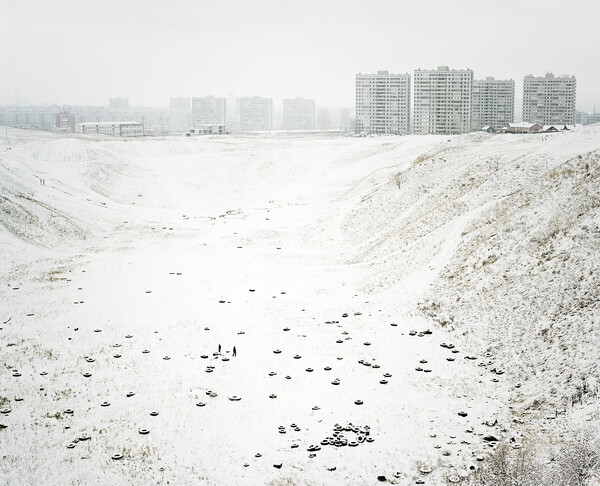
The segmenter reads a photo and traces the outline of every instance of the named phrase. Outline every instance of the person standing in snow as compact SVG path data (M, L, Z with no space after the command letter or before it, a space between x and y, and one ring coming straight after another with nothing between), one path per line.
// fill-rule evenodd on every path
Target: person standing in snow
M235 357L237 355L236 348L234 345L233 350L233 356Z
M220 355L221 351L221 346L219 343L218 348L218 352Z

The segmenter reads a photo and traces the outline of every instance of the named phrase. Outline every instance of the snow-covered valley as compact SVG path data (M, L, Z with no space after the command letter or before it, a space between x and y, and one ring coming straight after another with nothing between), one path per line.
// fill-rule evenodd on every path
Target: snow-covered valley
M598 423L598 384L600 228L600 126L591 126L569 133L526 136L463 135L357 138L283 135L186 139L122 140L60 137L39 132L9 131L9 145L0 146L0 418L0 482L7 484L375 484L382 478L393 484L444 484L484 465L491 449L485 436L527 447L527 439L550 442Z

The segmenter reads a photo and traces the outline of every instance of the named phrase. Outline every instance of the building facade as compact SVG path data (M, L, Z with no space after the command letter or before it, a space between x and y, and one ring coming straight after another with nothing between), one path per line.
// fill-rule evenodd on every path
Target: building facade
M446 66L441 66L436 70L414 70L414 82L413 111L414 115L413 130L415 134L457 134L469 132L471 128L471 119L473 76L473 71L469 69L465 70L451 70Z
M151 130L157 127L169 126L169 111L164 108L136 107L129 107L131 108L115 109L108 109L102 116L101 121L110 122L118 122L124 120L137 122L141 123L144 130Z
M78 123L75 127L76 133L85 134L98 134L125 137L137 137L143 135L143 128L142 123L138 122L124 121L120 121L116 122L90 122Z
M253 97L243 97L239 98L239 122L241 131L268 131L272 130L273 114L273 102L272 98L264 98L255 96Z
M172 133L185 133L191 127L191 99L188 97L177 97L175 98L170 98L169 111L169 127Z
M129 99L127 98L109 98L109 109L125 109L129 108Z
M557 76L549 73L543 77L525 76L523 86L523 122L538 123L542 125L575 125L576 81L575 76Z
M520 122L510 123L505 127L500 130L501 133L520 134L524 134L541 133L543 128L539 123Z
M210 96L192 98L192 125L226 125L226 98L218 98Z
M581 112L577 111L575 120L577 124L586 125L594 124L596 123L600 123L600 113L595 112L591 113Z
M391 74L387 71L378 71L377 74L356 74L356 131L375 134L391 134L404 135L410 133L410 74Z
M186 132L186 136L211 135L222 135L227 134L226 126L223 124L206 124L204 125L198 125L192 126L188 132Z
M111 109L99 106L57 105L27 106L13 106L0 106L0 124L5 124L9 126L23 128L30 128L53 131L54 130L65 131L64 123L71 124L70 117L74 117L72 123L74 132L74 125L86 122L116 122L124 120L140 122L144 129L148 130L169 125L169 110L164 108L132 107L119 109L115 108ZM61 114L69 114L61 118L57 118Z
M282 128L285 130L311 130L315 128L315 100L297 97L293 99L283 99Z
M55 116L55 127L56 131L61 132L75 132L75 115L70 113L62 113L57 113Z
M36 129L52 131L56 129L56 114L59 109L55 106L6 106L0 108L0 125L22 128Z
M514 121L514 95L515 85L513 80L497 80L492 77L488 77L484 80L473 80L472 107L472 115L471 130L480 130L484 127L489 127L495 131L507 126Z

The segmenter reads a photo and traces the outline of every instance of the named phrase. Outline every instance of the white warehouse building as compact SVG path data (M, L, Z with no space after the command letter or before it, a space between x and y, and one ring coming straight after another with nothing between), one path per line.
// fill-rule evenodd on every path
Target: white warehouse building
M118 121L114 122L90 122L78 123L75 127L76 133L85 134L98 134L125 137L134 137L143 136L143 128L142 123L138 122L124 121Z

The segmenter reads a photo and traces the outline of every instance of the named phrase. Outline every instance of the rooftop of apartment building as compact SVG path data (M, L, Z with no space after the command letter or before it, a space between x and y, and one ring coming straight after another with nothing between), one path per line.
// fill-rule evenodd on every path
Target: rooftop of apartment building
M472 72L472 70L468 68L466 69L451 69L447 66L438 66L438 68L436 69L415 69L415 73L418 72Z
M356 74L357 77L361 76L364 77L368 77L387 76L409 76L409 73L399 74L390 73L389 71L385 70L378 70L376 74L368 73L360 73Z
M565 74L557 76L550 72L549 72L544 76L535 76L531 74L524 76L525 79L556 79L575 79L575 75L569 75Z
M82 126L91 125L108 126L121 125L140 125L141 127L142 123L141 122L131 121L115 121L113 122L85 122L79 123L77 124Z
M476 80L473 81L480 82L487 82L504 83L508 83L513 82L515 81L511 79L505 80L499 79L495 79L495 77L489 77L489 76L484 79L480 79Z

